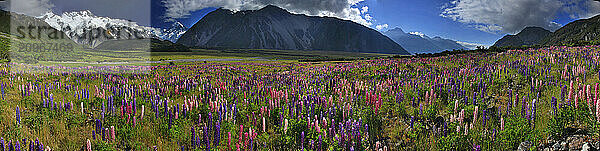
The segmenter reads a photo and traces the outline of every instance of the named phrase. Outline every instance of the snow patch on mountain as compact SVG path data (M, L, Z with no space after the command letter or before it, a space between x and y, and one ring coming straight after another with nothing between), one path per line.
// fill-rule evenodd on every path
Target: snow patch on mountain
M177 21L178 22L174 22L169 28L154 28L153 33L154 34L164 40L168 40L175 43L188 29L187 27L186 27L181 23Z
M103 42L109 40L140 39L146 39L153 38L167 40L175 42L188 29L180 23L176 22L169 28L165 29L141 26L135 22L127 20L96 16L89 9L84 11L68 12L59 15L49 12L37 18L44 20L52 27L62 31L71 39L80 44L84 44L93 48L99 45Z

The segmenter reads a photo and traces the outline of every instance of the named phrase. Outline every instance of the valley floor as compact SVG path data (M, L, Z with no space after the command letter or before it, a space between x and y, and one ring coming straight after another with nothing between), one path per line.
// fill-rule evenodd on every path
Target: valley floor
M392 58L388 55L366 54L347 61L317 61L321 59L339 59L348 54L336 53L326 55L270 50L252 50L234 55L226 51L208 50L180 53L151 53L148 58L121 64L100 59L96 63L78 60L59 62L41 61L37 64L5 63L0 66L0 148L50 148L56 150L238 150L380 150L469 150L564 149L599 148L600 102L598 95L600 46L582 47L552 47L537 49L515 50L499 53L470 53L428 58ZM314 55L313 62L298 61L308 55Z

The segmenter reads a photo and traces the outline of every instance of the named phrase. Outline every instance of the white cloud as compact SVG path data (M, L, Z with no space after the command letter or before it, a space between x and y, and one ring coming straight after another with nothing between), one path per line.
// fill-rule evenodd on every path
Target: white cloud
M368 6L364 6L363 8L362 6L361 13L362 14L363 14L367 13L369 9Z
M592 0L571 0L573 1L568 1L564 2L565 4L565 8L564 6L563 11L568 13L570 18L577 19L585 19L590 18L599 14L600 14L600 2Z
M487 32L494 33L507 33L514 34L529 26L533 26L542 27L549 30L555 30L563 26L553 21L558 13L568 13L573 19L588 18L600 13L600 3L592 0L455 0L444 6L440 16L464 23L476 29Z
M243 10L254 10L259 9L267 5L274 5L285 9L293 13L310 15L335 17L352 21L367 26L372 26L371 18L367 19L368 7L356 8L358 3L365 1L363 0L325 0L327 1L319 0L284 0L162 0L162 2L167 9L165 16L167 18L174 19L190 17L189 16L191 12L210 7L220 7L236 11Z
M483 44L473 43L459 41L455 41L459 44L469 49L470 50L478 49L477 48L478 46L489 47L489 46Z
M374 18L369 15L371 14L365 14L364 17L364 19L368 21L372 21L373 19Z
M416 35L421 37L425 37L425 34L424 34L420 32L409 32L409 34Z
M376 25L376 29L379 30L381 30L389 27L389 25L388 24L385 24L381 25Z
M10 11L19 13L31 16L39 16L47 12L51 11L51 10L54 6L53 4L48 1L50 0L13 0L11 1L9 0L10 4L10 8L9 9Z

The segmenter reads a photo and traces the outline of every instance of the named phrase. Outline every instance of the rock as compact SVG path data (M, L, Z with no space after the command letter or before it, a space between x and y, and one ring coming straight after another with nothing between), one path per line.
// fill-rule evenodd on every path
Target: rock
M552 144L552 149L555 151L564 151L568 150L567 147L567 143L565 142L559 142L555 143L553 146Z
M582 137L576 135L574 136L568 137L567 139L568 145L570 150L580 150L584 143L585 139Z
M593 147L592 146L590 143L584 143L582 147L582 151L597 151L597 149Z
M532 145L532 143L528 141L524 141L526 142L521 142L521 143L518 148L517 151L525 151L529 150L529 149Z

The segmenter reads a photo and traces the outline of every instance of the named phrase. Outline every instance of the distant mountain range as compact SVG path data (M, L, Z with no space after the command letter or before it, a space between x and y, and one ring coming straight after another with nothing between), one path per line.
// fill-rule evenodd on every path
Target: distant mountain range
M285 10L275 6L270 5L258 10L241 11L237 12L225 9L218 9L208 14L186 32L176 43L188 46L204 48L215 48L272 49L295 50L318 50L379 53L399 54L408 55L409 53L401 46L377 31L351 21L328 17L318 17L295 14L292 14Z
M539 27L527 27L519 33L515 35L509 35L505 36L496 42L493 46L503 47L504 46L511 46L536 45L544 45L548 46L553 45L558 45L571 42L582 41L591 41L600 40L600 15L587 19L583 19L572 22L553 32L547 30Z
M189 29L183 25L183 24L177 21L176 21L168 28L152 28L154 29L153 31L155 35L161 39L170 41L174 43Z
M170 28L165 28L165 29L141 26L134 22L121 19L116 19L105 17L98 17L88 10L84 11L72 12L66 12L61 15L57 15L51 12L49 12L38 18L43 20L49 24L49 25L66 33L69 38L80 44L86 45L92 48L94 48L106 41L111 40L149 39L159 39L168 40L174 42L188 29L179 22L173 22Z
M54 36L63 37L76 43L90 48L107 49L138 49L127 45L129 40L134 43L151 42L153 47L159 47L161 51L169 51L176 50L188 51L188 47L215 49L271 49L294 50L317 50L397 54L434 53L446 50L463 49L470 49L460 42L438 37L431 38L423 34L407 33L398 27L381 33L375 30L353 22L330 17L319 17L294 14L275 6L270 5L259 10L240 11L236 12L224 9L218 9L208 14L189 29L178 22L172 22L172 26L165 28L158 28L141 26L134 22L127 20L96 16L89 11L68 12L58 15L51 13L47 13L42 16L34 17L0 10L0 32L12 34L16 36L27 36L26 30L17 30L21 26L49 27L47 30L40 30L42 37ZM576 41L587 41L600 40L600 15L587 19L578 20L568 24L554 32L538 27L527 27L515 35L506 35L492 46L554 45ZM111 42L102 45L106 40ZM145 41L135 39L151 39ZM57 32L52 32L54 28Z
M545 38L549 35L553 33L552 32L543 28L539 27L527 27L522 30L522 31L515 35L509 35L505 36L496 42L493 46L499 47L510 46L514 46L531 45L540 44L544 38Z
M415 34L405 33L401 28L395 28L390 30L383 32L383 34L389 37L411 53L415 54L418 53L435 53L440 52L446 50L464 50L469 49L453 40L448 39L444 39L440 37L431 38L425 35L421 34Z
M543 44L548 45L555 45L568 42L577 41L595 41L600 40L600 15L587 19L583 19L579 20L569 23L548 36L542 42Z
M8 34L11 34L19 39L26 39L36 41L40 41L61 40L68 39L67 35L59 30L53 28L47 23L39 19L25 15L0 10L0 32Z
M103 42L109 40L134 39L160 38L153 33L154 28L149 27L139 26L137 23L126 20L95 16L92 12L85 10L86 11L72 12L66 12L61 15L57 15L49 12L38 18L43 20L49 24L49 25L66 33L69 38L76 42L93 48L99 45Z

